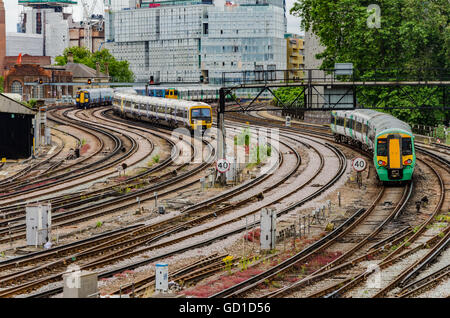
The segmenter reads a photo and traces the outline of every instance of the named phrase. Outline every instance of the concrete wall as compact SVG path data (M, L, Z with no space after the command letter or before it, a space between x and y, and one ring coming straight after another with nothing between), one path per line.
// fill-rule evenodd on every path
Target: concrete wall
M6 56L18 56L21 52L22 55L27 54L34 56L43 56L43 36L36 34L14 33L7 33L6 38Z
M305 65L305 69L317 69L321 67L322 61L317 59L315 55L322 52L326 48L319 44L319 38L315 34L310 31L305 32L304 49L305 60L304 61Z

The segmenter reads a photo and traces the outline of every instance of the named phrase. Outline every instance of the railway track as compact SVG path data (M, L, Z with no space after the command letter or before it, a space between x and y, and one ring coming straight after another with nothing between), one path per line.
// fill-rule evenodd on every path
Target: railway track
M122 249L119 247L115 251L109 246L106 243L102 248L113 250L113 253L108 253L95 260L84 265L82 268L91 269L102 267L110 263L124 258L128 258L149 251L163 248L189 238L193 236L190 234L186 235L179 238L161 243L157 243L158 240L171 234L177 233L186 228L195 226L212 217L213 217L211 213L209 217L203 216L197 218L199 219L190 220L188 224L182 224L165 230L152 237L143 235L147 241L146 242L149 246L136 250L131 250L130 248ZM13 287L6 290L2 291L4 296L15 295L21 292L33 290L38 286L48 283L49 279L44 277L36 282L28 282L19 287ZM214 241L236 233L243 232L242 226L241 228L224 234L223 236L217 237L203 242L190 245L188 248L193 248L201 246L204 244L209 244ZM107 272L100 272L100 277L110 277L115 272L137 267L148 263L148 259L144 261L136 263L126 267ZM191 208L190 212L197 212L209 206L212 206L218 203L213 199L209 199ZM399 233L395 233L386 241L389 245L404 237L405 234L411 234L410 229L404 229ZM150 259L153 261L178 253L180 253L187 248L183 248ZM141 284L146 287L137 291L142 292L152 283L151 277L147 277ZM196 232L196 235L206 233L214 228L218 228L224 225L223 223L219 226L210 227L208 230L201 230ZM347 259L343 257L340 261L336 261L333 266L337 267L347 264L342 262ZM43 296L48 296L54 294L55 290L52 291L46 291L39 295ZM49 278L56 281L61 277L56 275ZM228 198L236 195L231 190L228 194ZM328 268L317 274L322 274L325 272L331 270ZM221 211L216 209L214 217L217 217L217 212ZM366 245L370 239L370 238L364 241ZM355 248L355 252L361 248ZM290 207L287 209L292 209L296 207ZM360 213L364 213L364 211L357 211ZM195 270L203 269L201 267ZM287 133L283 136L287 137ZM60 293L62 289L58 289ZM338 153L340 151L336 149ZM357 218L359 216L353 216ZM99 250L97 247L97 253Z
M235 286L225 291L216 294L212 297L219 297L238 296L242 293L264 282L265 279L281 274L283 271L279 271L271 269L261 274L260 280L253 278L251 280L241 283L241 286ZM366 244L369 239L379 232L380 229L395 216L398 215L401 209L396 208L377 230L371 235L362 241L349 251L315 273L317 276L321 272L327 271L330 272L330 267L337 265L349 256ZM265 296L271 297L284 295L289 292L292 287L285 288L280 291L277 291ZM402 199L397 207L403 208L408 200ZM289 268L289 260L286 264L282 264L276 267L285 269ZM309 284L312 280L310 276L308 279L303 280L303 282L307 281ZM405 193L410 193L405 197L409 197L412 191L405 191ZM295 285L297 287L301 285L301 282ZM443 162L441 157L439 161Z
M99 261L101 262L105 261L110 262L111 260L111 256L113 255L107 255L109 256L102 258L104 259ZM119 255L118 258L128 257L126 258L128 258L132 256L133 255L130 254L126 255ZM142 249L134 252L132 253L138 253L138 254L143 252L144 250ZM98 266L99 264L99 262L95 263L97 264L91 264L91 266ZM170 245L170 243L164 243L164 245ZM155 246L151 247L149 248L151 249L157 247ZM189 237L190 235L186 236ZM211 230L210 228L209 231ZM229 233L228 235L230 235ZM216 227L217 229L217 226ZM173 242L172 243L173 245Z

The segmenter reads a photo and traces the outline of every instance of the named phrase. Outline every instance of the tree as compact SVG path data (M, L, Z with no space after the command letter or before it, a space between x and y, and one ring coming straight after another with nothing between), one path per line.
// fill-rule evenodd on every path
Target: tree
M130 70L128 61L117 61L111 54L107 49L103 49L92 54L87 48L83 47L73 47L71 48L66 48L62 56L59 56L55 58L57 65L66 65L68 61L68 54L70 51L73 55L74 63L78 63L83 64L94 69L96 68L96 62L100 62L100 68L102 72L105 72L105 63L108 63L109 73L113 82L134 82L134 73Z
M304 107L304 95L303 88L301 87L289 88L291 87L280 87L274 91L274 96L275 94L276 98L272 99L276 106L282 106L280 102L277 100L279 100L287 107L293 104L290 108L294 108L298 107L300 108Z
M4 91L4 77L2 76L0 76L0 93L3 93Z
M381 28L370 27L368 21L373 12L368 12L368 5L372 2L361 0L303 0L295 3L291 13L302 18L302 27L315 33L326 50L315 57L323 60L321 69L332 69L336 62L353 62L356 76L369 79L376 75L394 79L396 76L407 77L423 75L423 69L427 69L431 76L436 78L443 74L450 74L450 8L448 0L425 1L421 0L380 0L376 2L380 8ZM445 117L449 117L448 112L422 110L418 109L411 111L405 108L418 106L402 96L410 94L417 97L419 106L425 103L429 105L438 104L437 99L442 96L432 95L435 101L427 99L432 88L419 88L407 87L403 89L394 90L383 88L362 89L357 96L359 103L367 105L374 105L380 101L380 96L384 96L382 107L402 106L406 109L388 111L411 123L436 124ZM398 74L392 70L405 69L404 73Z

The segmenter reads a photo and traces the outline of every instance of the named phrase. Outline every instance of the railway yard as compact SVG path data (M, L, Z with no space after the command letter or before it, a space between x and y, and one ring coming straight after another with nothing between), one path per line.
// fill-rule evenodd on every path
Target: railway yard
M450 220L449 173L450 147L415 141L416 163L413 181L389 186L377 181L372 156L349 144L336 143L329 126L309 124L294 120L286 128L285 119L275 112L266 112L262 103L260 110L246 113L229 113L225 118L227 149L246 152L240 137L249 136L246 160L264 147L264 155L250 164L242 163L240 171L222 187L216 178L217 134L213 133L200 141L189 135L179 135L164 127L120 117L109 106L82 110L72 107L61 107L47 110L47 119L51 128L52 144L44 148L36 158L4 163L0 168L0 297L37 298L63 298L63 276L73 269L97 273L98 293L93 297L162 297L155 289L156 264L167 263L169 287L164 297L209 298L372 298L376 297L403 298L450 298ZM51 204L52 213L50 245L46 247L27 245L26 205L38 202ZM276 213L276 245L268 251L261 250L261 232L260 215L264 208ZM363 157L369 167L358 175L352 168L352 158ZM263 146L258 137L258 131L277 131L277 140L269 132Z

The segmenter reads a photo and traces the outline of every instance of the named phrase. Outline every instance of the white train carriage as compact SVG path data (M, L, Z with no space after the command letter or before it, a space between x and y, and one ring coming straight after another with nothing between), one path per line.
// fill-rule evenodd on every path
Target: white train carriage
M205 130L212 127L212 108L207 103L172 99L153 97L122 93L117 93L114 95L113 106L114 112L121 116L149 122L174 128L179 127L185 127L192 131L196 129L200 129Z

